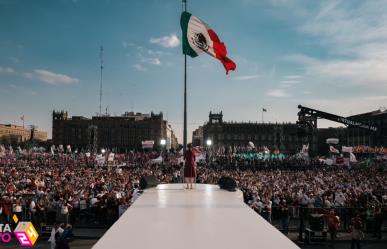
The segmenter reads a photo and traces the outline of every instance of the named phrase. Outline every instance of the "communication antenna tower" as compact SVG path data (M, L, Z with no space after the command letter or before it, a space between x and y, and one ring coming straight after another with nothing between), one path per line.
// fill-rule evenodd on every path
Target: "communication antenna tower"
M99 101L99 116L102 116L102 112L101 108L102 102L102 84L103 68L103 47L101 44L100 49L100 84Z

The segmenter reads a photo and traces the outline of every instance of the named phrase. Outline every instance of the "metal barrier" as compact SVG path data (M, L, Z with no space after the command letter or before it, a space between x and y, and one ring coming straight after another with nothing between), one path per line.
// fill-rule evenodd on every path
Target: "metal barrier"
M109 228L119 217L119 207L116 205L108 205L103 207L89 207L82 210L78 208L72 209L67 217L60 214L60 212L52 210L37 212L33 214L24 208L23 212L20 218L25 221L32 221L37 228L41 229L47 226L50 226L57 222L62 223L66 223L66 219L75 228ZM279 206L273 204L271 212L254 210L267 220L274 226L285 233L294 232L305 233L306 229L314 228L310 216L326 213L330 209L324 208L309 208L297 206L288 206L288 213L280 212ZM359 213L363 223L363 231L367 233L376 234L380 232L387 232L387 208L383 206L381 215L375 214L375 208L335 207L335 213L340 219L339 232L348 232L351 219ZM12 223L12 213L7 217L3 212L0 217L1 223ZM324 223L322 231L326 228L326 223Z

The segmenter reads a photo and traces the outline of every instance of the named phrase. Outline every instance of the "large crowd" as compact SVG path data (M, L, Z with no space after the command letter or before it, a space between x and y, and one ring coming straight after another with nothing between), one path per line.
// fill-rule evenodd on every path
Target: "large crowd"
M0 158L0 217L2 223L11 222L14 213L21 219L30 220L38 226L42 224L53 224L58 221L68 224L110 225L140 196L139 183L141 176L154 175L163 183L174 183L182 181L182 165L176 153L163 153L163 162L153 163L158 156L158 152L132 152L124 154L115 154L112 162L98 164L95 156L82 153L60 153L52 154L43 152L20 155L6 151ZM377 162L371 167L356 167L348 168L332 166L323 166L318 160L286 159L280 160L276 159L264 160L242 158L234 155L217 154L198 163L197 183L205 183L216 184L221 177L226 175L235 179L239 188L243 191L245 202L252 208L270 222L273 217L298 217L303 209L312 210L326 208L361 210L364 215L375 216L387 207L387 178L385 162ZM352 217L356 213L346 213ZM283 229L288 229L285 223Z

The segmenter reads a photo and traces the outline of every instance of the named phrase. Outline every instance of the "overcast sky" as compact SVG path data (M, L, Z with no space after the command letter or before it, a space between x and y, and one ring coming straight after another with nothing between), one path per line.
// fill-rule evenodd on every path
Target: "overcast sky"
M194 129L207 120L209 111L223 111L225 121L261 121L261 110L266 107L265 121L277 122L288 121L296 122L297 105L300 104L345 116L378 109L387 102L387 1L356 1L224 0L188 0L188 10L208 23L218 34L221 40L226 44L229 56L237 65L236 71L227 75L220 62L206 55L188 59L188 106L189 140ZM98 112L99 98L99 46L104 45L103 110L107 107L110 113L119 115L126 111L153 112L163 111L182 142L183 98L183 57L181 51L181 33L179 21L181 10L181 1L175 0L0 0L0 123L22 123L20 116L25 115L26 124L34 124L51 135L51 110L68 110L70 115L81 115L89 117ZM319 121L322 127L336 125L325 121Z

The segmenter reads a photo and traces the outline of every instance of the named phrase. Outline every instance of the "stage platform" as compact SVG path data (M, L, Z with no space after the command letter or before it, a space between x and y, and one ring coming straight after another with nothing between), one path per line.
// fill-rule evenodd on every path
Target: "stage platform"
M275 249L300 248L266 221L243 202L243 195L241 191L229 192L221 189L216 185L196 184L193 190L186 190L183 184L160 184L155 188L147 189L137 200L105 234L95 245L93 249L122 249L126 248L151 249L236 249L250 248Z

